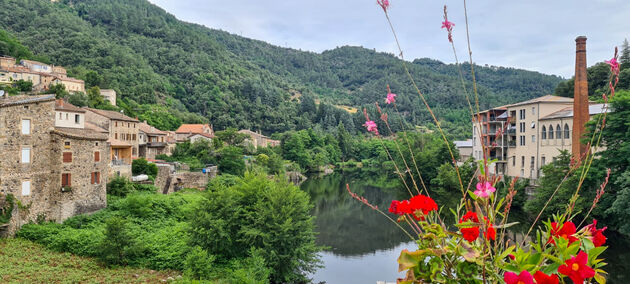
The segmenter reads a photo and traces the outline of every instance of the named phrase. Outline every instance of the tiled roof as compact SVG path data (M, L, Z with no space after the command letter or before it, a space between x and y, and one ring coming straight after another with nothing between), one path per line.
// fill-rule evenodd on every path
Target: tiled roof
M85 128L88 129L101 133L109 133L109 131L97 125L87 121L85 121L84 124L85 124Z
M84 83L84 81L82 80L70 77L65 77L55 76L56 79L62 81L66 81L78 83Z
M182 124L176 131L176 133L203 133L204 126L210 127L208 124Z
M572 107L567 107L555 112L548 115L542 118L539 119L541 120L547 120L559 118L566 118L573 117L574 113L573 111L573 107L571 106ZM603 104L593 104L589 105L589 114L592 115L601 114L605 112L610 112L609 108L605 109Z
M143 122L139 124L139 130L147 134L152 135L166 135L167 133L156 128L146 123Z
M206 133L195 133L191 135L190 134L189 138L193 136L198 135L208 138L214 138L214 136L210 134Z
M472 147L472 139L467 139L469 140L461 141L453 141L453 142L458 148L461 147Z
M99 140L103 141L108 140L108 134L100 133L96 131L89 129L71 128L55 127L52 133L61 135L70 138L88 140Z
M259 138L268 138L268 137L262 134L252 131L248 129L242 129L244 130L239 130L238 133L250 135L248 136L255 136Z
M1 71L11 72L18 73L32 73L36 74L38 72L31 72L28 68L20 66L16 66L12 67L6 67L0 68Z
M34 103L52 101L55 99L55 95L38 95L34 96L24 95L4 97L0 97L0 108L18 105Z
M139 122L138 120L127 116L121 113L114 111L103 110L90 108L84 108L87 110L95 113L110 119L117 120L127 121L132 122Z
M516 106L529 104L536 103L573 103L573 98L569 98L565 97L550 95L546 95L544 96L525 101L516 103L515 104L507 105L507 107L511 107Z
M55 101L55 110L65 111L72 112L85 113L86 111L69 103L62 100L63 99L59 99Z

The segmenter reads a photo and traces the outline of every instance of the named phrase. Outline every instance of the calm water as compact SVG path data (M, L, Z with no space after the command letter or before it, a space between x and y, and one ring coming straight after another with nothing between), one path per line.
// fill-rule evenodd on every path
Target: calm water
M383 184L384 180L365 175L361 177L353 175L332 174L321 178L312 177L302 184L301 188L309 193L315 206L314 210L318 234L318 244L329 248L321 254L324 267L319 269L312 277L315 283L324 282L330 284L342 283L347 284L370 284L379 281L395 282L396 278L404 276L397 272L397 259L401 250L406 248L412 250L417 248L394 224L381 215L351 198L346 191L345 184L348 183L353 191L365 197L386 212L392 199L401 199L408 198L399 189L374 186L369 184ZM613 233L607 232L609 248L604 256L609 264L605 269L611 276L608 283L630 283L630 240ZM458 202L455 200L439 202L440 204Z

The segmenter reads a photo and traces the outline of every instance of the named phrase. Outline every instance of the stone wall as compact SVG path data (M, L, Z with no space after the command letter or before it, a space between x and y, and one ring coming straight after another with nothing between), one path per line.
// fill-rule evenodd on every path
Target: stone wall
M157 187L158 193L167 194L172 193L187 188L193 188L201 190L205 190L210 178L214 177L213 175L199 172L173 172L173 168L169 165L158 165L158 174L155 181L155 186Z

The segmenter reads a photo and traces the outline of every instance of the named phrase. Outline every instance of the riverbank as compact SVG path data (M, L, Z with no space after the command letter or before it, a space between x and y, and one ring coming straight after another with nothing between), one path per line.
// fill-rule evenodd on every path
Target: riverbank
M17 238L0 240L0 282L5 283L78 283L83 282L106 283L156 283L180 278L180 272L174 271L157 271L153 270L127 267L115 268L108 268L91 258L77 256L69 253L62 253L51 251L40 245L24 239Z

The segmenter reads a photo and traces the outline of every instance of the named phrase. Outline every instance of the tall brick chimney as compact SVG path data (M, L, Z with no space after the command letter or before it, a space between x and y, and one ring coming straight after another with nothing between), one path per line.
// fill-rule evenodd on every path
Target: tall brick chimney
M580 36L576 38L576 58L575 73L574 96L574 100L573 111L574 109L573 122L572 149L573 156L577 158L582 156L588 149L585 144L581 144L581 140L585 132L585 125L590 118L589 109L588 87L587 74L586 49L586 42L587 38L584 36Z

